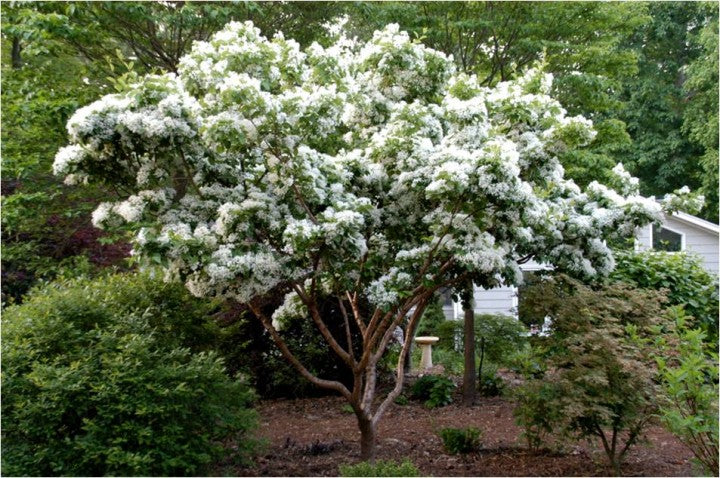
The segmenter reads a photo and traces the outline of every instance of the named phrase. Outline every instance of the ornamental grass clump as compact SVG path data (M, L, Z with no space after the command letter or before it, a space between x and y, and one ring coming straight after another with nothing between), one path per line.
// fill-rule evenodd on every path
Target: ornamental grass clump
M422 45L391 24L363 43L347 37L341 28L334 28L325 47L315 43L302 51L298 43L279 34L268 40L250 23L231 22L207 41L195 42L190 52L180 60L177 74L148 75L128 84L126 89L78 110L67 123L71 144L58 152L53 169L69 183L101 182L123 191L122 200L100 204L93 214L93 224L102 227L123 223L135 231L133 253L141 263L162 265L168 279L182 281L195 296L221 297L245 304L261 322L286 359L310 382L343 395L355 412L361 434L361 457L374 458L377 423L402 390L404 361L420 317L439 289L458 293L470 281L484 287L521 282L520 264L532 258L584 277L607 274L613 267L612 255L604 241L632 235L635 228L659 218L660 205L639 195L637 182L618 164L613 187L592 181L584 190L566 177L557 155L587 146L596 134L589 119L570 115L550 94L553 77L536 69L492 88L483 87L476 77L457 72L451 57ZM283 325L294 318L310 321L352 378L352 384L318 376L297 358L283 338ZM377 367L398 326L404 329L403 351L398 356L394 385L386 396L376 400ZM318 305L332 300L341 314L341 333L332 333ZM274 297L285 297L279 307L271 306Z

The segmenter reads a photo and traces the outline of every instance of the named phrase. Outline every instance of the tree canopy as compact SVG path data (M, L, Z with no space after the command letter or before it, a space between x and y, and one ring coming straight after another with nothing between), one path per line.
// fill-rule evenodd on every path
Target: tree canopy
M539 61L554 77L552 94L573 115L580 114L592 120L596 134L588 148L570 150L558 156L568 176L584 187L594 180L609 181L616 162L621 161L633 175L640 177L641 193L661 196L685 184L702 192L708 200L702 216L717 223L717 98L716 53L717 5L699 2L634 3L392 2L374 3L324 2L4 2L2 8L2 100L5 113L2 118L3 213L3 301L18 300L33 282L90 264L95 267L119 263L127 246L106 244L124 237L122 231L101 235L84 219L102 198L116 194L105 186L70 191L49 175L54 153L66 140L62 126L76 108L114 90L133 75L177 70L177 63L195 40L206 40L229 20L252 20L267 36L282 30L305 47L316 40L325 46L330 41L322 24L344 13L350 18L347 27L362 40L370 39L373 31L393 21L431 47L452 55L457 69L477 76L484 87L522 75Z
M391 24L363 43L347 37L340 22L330 26L326 47L315 42L306 48L279 33L267 40L251 22L232 22L205 42L195 42L189 54L180 59L177 73L150 74L127 83L124 89L78 110L67 123L71 144L59 150L52 168L70 184L99 183L117 188L122 200L101 203L92 216L98 228L127 222L134 231L134 253L149 264L162 264L169 278L179 278L197 296L223 296L249 305L287 357L308 380L343 394L355 410L363 436L363 457L373 456L376 423L402 388L404 353L400 355L395 388L379 406L374 403L376 366L398 325L408 324L404 348L409 346L417 321L434 292L470 281L486 287L521 281L519 264L533 257L584 278L608 273L613 267L612 253L602 240L631 236L635 227L658 218L660 205L639 195L637 182L619 165L613 169L613 189L594 180L583 190L566 176L558 155L587 146L595 136L592 120L570 114L551 96L552 76L537 69L488 89L477 76L459 72L451 58L414 40ZM352 391L343 384L313 376L284 345L281 332L283 320L296 315L309 316L330 347L355 375ZM319 301L331 297L345 313L346 337L333 337L319 312ZM267 297L285 293L281 307L266 311ZM353 330L363 338L355 347Z

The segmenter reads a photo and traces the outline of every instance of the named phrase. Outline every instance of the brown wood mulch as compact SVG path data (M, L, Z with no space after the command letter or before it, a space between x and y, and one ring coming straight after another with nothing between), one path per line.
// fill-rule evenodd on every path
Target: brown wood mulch
M412 461L425 476L607 476L613 473L606 465L605 457L598 443L586 442L566 446L559 451L530 452L520 437L521 429L514 423L512 402L502 398L480 398L472 408L455 404L431 410L418 403L391 406L379 425L378 459L401 461L407 458ZM241 476L338 476L339 465L359 462L359 433L354 415L344 408L345 401L337 396L308 399L262 401L258 407L262 422L258 434L269 442L250 467L219 465L217 474ZM622 471L624 476L693 476L692 453L672 435L657 424L647 430L648 443L635 446L628 454ZM470 425L482 430L482 451L464 456L447 454L436 432L445 427L464 428Z

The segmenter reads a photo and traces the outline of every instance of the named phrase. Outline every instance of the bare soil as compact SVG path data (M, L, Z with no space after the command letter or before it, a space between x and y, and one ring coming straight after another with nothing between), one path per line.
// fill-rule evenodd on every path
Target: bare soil
M513 402L500 398L480 398L472 408L455 404L430 411L419 403L411 402L407 405L392 405L380 421L377 459L401 461L406 458L412 461L425 476L607 476L612 474L599 443L585 442L566 446L559 451L530 452L520 437L520 428L513 423ZM338 476L340 464L359 462L359 432L354 414L349 412L343 399L338 396L308 399L262 401L258 407L261 418L260 436L268 441L267 447L250 467L222 466L221 474L241 476ZM638 445L628 453L623 469L624 476L692 476L691 452L665 429L656 425L647 430L648 443ZM479 452L463 456L446 454L436 432L445 427L462 427L474 426L481 429L483 448Z

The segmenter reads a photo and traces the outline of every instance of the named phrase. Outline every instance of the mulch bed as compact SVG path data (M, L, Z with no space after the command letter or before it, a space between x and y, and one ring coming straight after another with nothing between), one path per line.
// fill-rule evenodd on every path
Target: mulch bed
M512 413L513 402L500 398L481 398L472 408L455 404L430 411L419 403L392 405L380 421L377 459L401 461L409 458L425 476L605 476L613 474L605 463L605 456L598 444L586 442L566 447L560 452L530 452L520 438L520 428L515 425ZM339 465L359 462L359 433L354 415L343 409L345 401L337 396L309 399L262 401L258 407L261 418L259 436L268 440L268 445L252 466L242 468L225 465L217 474L243 476L338 476ZM689 476L693 474L690 451L661 426L652 426L647 433L648 444L638 445L628 453L622 473L627 476ZM481 429L483 449L476 453L464 456L446 454L437 433L440 428L473 426Z

